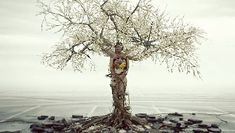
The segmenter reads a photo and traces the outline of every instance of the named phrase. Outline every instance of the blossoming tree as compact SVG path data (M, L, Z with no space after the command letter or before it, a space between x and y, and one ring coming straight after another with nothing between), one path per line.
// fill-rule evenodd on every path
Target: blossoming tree
M57 69L62 69L70 62L74 70L82 71L84 67L89 67L93 68L95 64L92 63L92 55L102 55L110 57L110 77L114 80L111 85L114 105L114 109L112 113L102 116L85 123L80 130L85 129L94 124L103 124L118 128L127 128L132 129L134 124L139 124L143 125L146 122L132 115L129 111L130 107L126 104L125 91L126 84L124 81L128 70L129 60L138 62L150 58L155 62L162 62L166 64L168 70L172 72L176 70L181 72L190 73L196 76L200 76L199 67L195 53L198 44L198 40L203 33L198 28L185 24L181 18L169 18L165 13L154 7L150 0L139 0L135 5L131 1L119 0L53 0L49 3L38 1L41 9L39 14L43 16L42 28L49 30L55 30L63 33L63 39L55 48L52 52L46 53L43 57L43 62L48 65ZM121 48L117 54L116 50L120 46ZM124 64L118 59L124 59ZM115 47L115 51L111 48Z

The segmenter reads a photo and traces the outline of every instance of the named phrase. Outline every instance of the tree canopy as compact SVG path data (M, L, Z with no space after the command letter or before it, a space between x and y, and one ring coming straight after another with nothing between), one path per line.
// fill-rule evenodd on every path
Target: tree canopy
M45 29L63 33L63 40L58 44L52 52L46 53L43 57L43 62L48 65L58 69L63 69L70 61L74 70L82 71L86 67L91 67L96 65L92 63L92 55L100 55L109 56L112 49L116 42L121 42L124 46L124 53L128 56L131 61L142 61L150 58L155 62L165 63L169 71L177 70L181 72L192 73L195 75L200 75L196 52L198 44L200 44L198 40L202 37L203 32L198 28L184 23L182 18L175 17L171 18L167 15L165 11L161 11L157 8L148 0L140 0L135 4L128 0L51 0L50 2L40 1L38 3L40 7L39 15L43 15L42 29Z

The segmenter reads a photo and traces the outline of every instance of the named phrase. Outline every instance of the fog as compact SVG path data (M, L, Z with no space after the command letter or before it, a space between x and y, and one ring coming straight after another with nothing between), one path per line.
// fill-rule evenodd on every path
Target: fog
M62 94L65 92L77 92L83 95L110 95L109 79L105 77L108 67L108 61L107 57L93 57L96 67L95 71L84 70L82 73L73 71L69 66L62 71L51 68L41 64L41 57L43 53L52 50L53 45L61 40L61 35L45 31L41 31L41 26L42 16L36 16L39 10L36 6L36 1L26 0L17 1L9 0L7 1L0 1L0 13L1 17L0 30L0 92L10 95L13 92L23 92L32 94L38 92L43 92L43 94L50 92L54 92ZM235 85L235 62L233 61L235 56L235 41L234 36L235 24L235 2L231 0L218 1L210 0L205 1L201 0L181 0L180 2L172 0L163 0L153 2L160 8L167 11L170 16L185 16L185 21L204 30L206 39L201 41L202 43L198 50L198 54L202 79L195 78L191 75L176 72L172 73L168 72L164 65L155 64L150 61L146 61L138 63L131 63L130 70L128 76L128 89L131 95L156 94L162 93L167 94L183 93L208 95L226 97L235 93L234 89Z

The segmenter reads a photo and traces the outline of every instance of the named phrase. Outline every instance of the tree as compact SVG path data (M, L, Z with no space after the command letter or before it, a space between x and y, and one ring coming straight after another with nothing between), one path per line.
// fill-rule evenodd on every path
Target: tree
M184 23L182 18L176 17L172 19L167 16L166 13L156 9L150 1L146 0L139 0L138 3L134 4L130 1L120 0L54 0L47 4L41 1L38 2L41 9L40 15L44 16L42 24L42 28L48 30L53 30L63 33L63 39L55 48L51 53L46 53L43 57L42 62L57 69L62 69L70 62L74 70L82 71L86 67L93 68L95 64L92 63L92 55L102 55L107 56L113 59L115 55L113 48L116 43L123 44L124 49L123 49L122 53L129 61L142 61L150 58L155 62L165 63L169 71L172 72L176 69L180 72L193 73L194 76L200 76L199 66L195 52L199 43L198 39L202 37L202 31L198 28L189 25ZM117 128L133 128L132 124L142 124L145 122L133 116L128 111L129 107L125 104L125 89L126 85L120 87L125 76L121 77L119 76L120 81L115 82L119 85L113 86L111 84L114 104L113 113L103 116L84 124L82 130L87 128L93 124L105 123ZM111 73L111 77L113 78L115 74ZM124 71L127 72L126 68Z

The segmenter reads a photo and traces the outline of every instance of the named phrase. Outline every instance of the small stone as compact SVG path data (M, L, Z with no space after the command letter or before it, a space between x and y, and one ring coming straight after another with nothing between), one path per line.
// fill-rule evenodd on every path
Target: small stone
M136 133L132 130L128 130L127 133ZM111 132L110 130L110 133L117 133L115 132Z
M169 113L168 115L175 116L182 116L184 115L177 112L173 113Z
M37 119L40 120L44 120L49 117L45 115L40 115L42 116L38 116Z
M65 125L61 123L54 123L53 128L54 129L57 131L60 131L64 129L65 127Z
M117 133L117 129L113 127L109 127L110 133Z
M93 116L89 118L92 120L93 119L96 119L100 117L101 116Z
M31 123L30 128L38 127L41 127L41 125L37 124L32 124Z
M148 125L144 125L144 126L146 129L150 129L152 128Z
M44 129L41 127L34 127L30 129L32 130L30 131L35 132L44 132Z
M221 133L222 132L221 129L217 128L208 128L208 131L214 133Z
M184 124L187 125L193 125L194 123L190 121L184 121Z
M211 127L214 128L218 128L220 127L216 124L211 124Z
M179 118L180 121L183 121L183 118Z
M192 115L196 115L196 113L192 113Z
M55 120L55 116L52 116L47 119L51 120Z
M163 129L165 130L160 130L160 133L173 133L173 131L169 129Z
M172 123L173 122L167 121L163 121L163 125L171 125Z
M151 119L155 119L157 117L154 115L148 115L147 117Z
M168 120L173 123L178 123L178 121L173 119Z
M80 119L79 117L79 119L73 118L70 120L73 122L77 122L81 123L86 122L87 119L83 118Z
M154 123L158 121L156 118L147 118L147 121L151 123Z
M176 123L176 127L181 127L181 123Z
M65 118L64 118L60 121L64 124L67 124L67 122Z
M182 128L173 128L174 132L174 133L178 133L178 132L182 131Z
M153 129L159 129L161 125L159 124L154 123L152 126Z
M159 131L155 129L150 129L146 132L149 133L159 133Z
M183 129L185 129L189 126L184 123L180 123L181 125L179 126Z
M49 128L53 127L54 124L51 122L46 122L42 124L43 126Z
M159 117L158 119L157 117L157 122L160 123L162 123L165 119L161 117Z
M198 127L201 128L207 128L210 127L206 124L199 124Z
M144 132L146 130L141 126L137 126L138 133L140 132Z
M92 126L87 129L89 130L94 130L95 128L95 126Z
M109 129L105 128L101 130L101 133L110 133Z
M22 131L18 130L20 131L1 131L0 133L22 133Z
M79 118L79 119L83 118L83 115L72 115L72 118Z
M193 129L193 133L207 133L208 132L207 129L203 129L197 128L198 129Z
M147 116L147 114L145 113L139 113L134 115L138 116L136 117L142 118L146 118Z
M123 129L119 130L119 133L126 133L127 131Z
M192 122L194 124L198 124L204 122L202 120L196 119L188 119L188 121Z
M47 133L54 133L54 130L50 128L47 128L43 130Z

